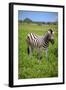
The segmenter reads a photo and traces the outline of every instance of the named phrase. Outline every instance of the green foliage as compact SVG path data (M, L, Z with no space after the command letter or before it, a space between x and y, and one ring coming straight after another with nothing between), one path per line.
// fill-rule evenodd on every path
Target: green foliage
M37 25L33 24L30 24L20 23L18 29L19 29L18 32L18 42L19 40L18 49L19 49L18 52L18 60L19 58L18 63L18 77L19 79L34 78L38 78L53 77L58 77L58 26L56 25L40 25L42 26L35 24ZM35 49L32 56L28 56L27 52L27 48L26 37L28 33L32 32L36 34L41 35L45 34L48 30L50 27L53 31L54 29L55 35L55 41L54 45L50 45L52 44L50 42L49 48L48 55L49 53L48 61L45 56L45 51L42 51L42 59L40 60L37 59L37 52Z

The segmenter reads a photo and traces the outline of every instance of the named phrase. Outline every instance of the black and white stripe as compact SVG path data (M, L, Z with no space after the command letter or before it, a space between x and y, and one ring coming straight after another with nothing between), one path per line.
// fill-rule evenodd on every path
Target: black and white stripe
M28 55L30 52L31 54L34 48L38 48L40 50L37 52L41 53L41 48L43 47L46 51L46 56L47 58L47 54L49 43L50 41L53 45L54 41L54 32L50 29L45 35L41 36L36 35L33 33L28 34L27 37L28 51Z

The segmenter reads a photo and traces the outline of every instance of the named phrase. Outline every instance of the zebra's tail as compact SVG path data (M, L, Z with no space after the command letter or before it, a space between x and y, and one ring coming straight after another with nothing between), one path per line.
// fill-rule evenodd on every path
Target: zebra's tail
M27 52L29 55L30 52L29 47L27 47Z

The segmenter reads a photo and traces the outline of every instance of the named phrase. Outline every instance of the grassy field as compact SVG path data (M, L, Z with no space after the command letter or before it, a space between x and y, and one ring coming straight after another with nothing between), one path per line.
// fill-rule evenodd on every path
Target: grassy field
M18 39L19 43L18 48L19 49L18 52L18 59L19 57L18 62L18 78L21 79L35 78L39 78L54 77L58 77L58 25L43 25L33 24L19 23L18 28ZM37 58L37 52L35 49L32 56L28 56L27 51L26 37L28 33L32 32L36 34L41 35L45 34L48 30L50 27L53 31L54 29L55 35L55 41L54 45L50 45L52 44L50 42L48 51L49 57L48 61L45 56L45 51L42 51L42 59L39 61Z

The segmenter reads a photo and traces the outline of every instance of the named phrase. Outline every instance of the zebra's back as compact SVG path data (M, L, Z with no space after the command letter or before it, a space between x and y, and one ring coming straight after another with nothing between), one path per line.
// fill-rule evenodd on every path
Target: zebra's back
M39 39L38 41L39 37L39 36L33 33L31 33L27 35L27 42L28 44L33 46L34 47L38 47L39 43L38 45Z
M37 48L38 47L44 47L44 43L45 45L44 41L44 37L43 36L39 36L33 33L31 33L27 35L27 43L32 46Z

